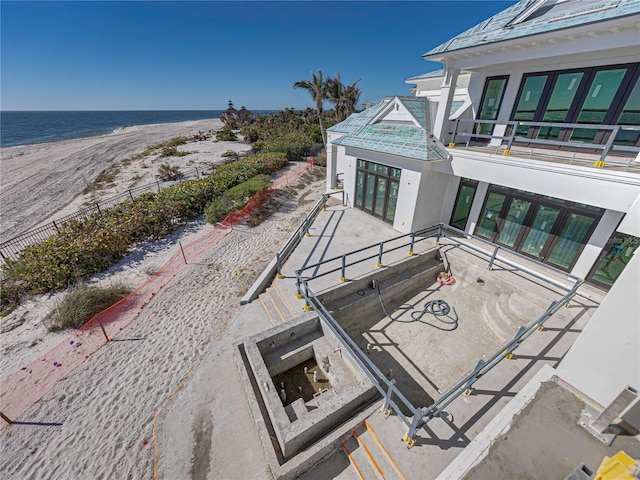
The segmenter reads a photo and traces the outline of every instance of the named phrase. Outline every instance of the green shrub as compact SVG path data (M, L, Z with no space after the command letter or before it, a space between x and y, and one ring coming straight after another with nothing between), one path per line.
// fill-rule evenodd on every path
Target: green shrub
M233 205L227 199L223 198L217 198L208 204L205 209L205 220L207 223L214 224L224 219L227 215L233 211Z
M267 189L271 182L271 178L267 175L259 175L250 179L227 190L222 197L215 199L206 206L205 211L205 220L209 223L214 224L222 220L231 212L242 209L248 202L251 197L256 193Z
M126 286L122 284L115 284L108 287L97 287L93 286L87 287L82 286L72 289L54 309L50 313L45 322L50 331L54 331L71 328L78 328L82 326L94 316L117 302L128 295L131 290Z
M234 157L232 156L238 157L238 152L231 150L227 150L221 154L221 157Z
M235 133L230 129L226 127L216 132L216 139L219 141L233 141L237 140L237 137Z

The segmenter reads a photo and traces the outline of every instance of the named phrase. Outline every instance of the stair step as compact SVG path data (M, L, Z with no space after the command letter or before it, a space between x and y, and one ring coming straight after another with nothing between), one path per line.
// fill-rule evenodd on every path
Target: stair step
M270 296L265 293L261 293L258 297L269 319L274 326L282 323L282 319L276 308L271 300Z
M277 280L274 280L271 287L267 288L267 292L271 297L282 316L284 322L293 319L296 315L295 311L292 306L285 298L284 294L278 286Z
M342 447L348 457L353 468L361 480L379 480L380 477L377 474L367 455L353 436L350 436L346 441L342 443Z

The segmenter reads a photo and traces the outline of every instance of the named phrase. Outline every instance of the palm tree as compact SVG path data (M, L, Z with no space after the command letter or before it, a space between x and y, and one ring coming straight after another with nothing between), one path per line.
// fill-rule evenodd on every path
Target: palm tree
M335 114L336 122L340 122L344 120L350 115L356 111L356 106L362 92L357 86L358 80L349 86L345 86L341 81L339 73L336 73L334 77L327 79L327 92L328 98L335 106Z
M324 146L326 150L326 136L322 120L323 106L323 102L327 97L327 83L323 79L322 73L319 69L317 76L312 70L312 80L303 80L294 82L293 88L303 89L309 92L316 104L316 109L318 117Z

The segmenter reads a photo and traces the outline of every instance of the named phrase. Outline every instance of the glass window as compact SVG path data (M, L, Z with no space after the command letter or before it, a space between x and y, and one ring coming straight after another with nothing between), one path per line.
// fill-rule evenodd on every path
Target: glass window
M460 185L457 197L454 206L453 212L450 223L453 226L462 230L465 229L469 214L477 187L477 181L473 183L462 182Z
M390 180L387 209L385 215L385 220L392 223L394 219L395 215L395 210L397 202L399 186L399 182L394 180Z
M621 69L600 71L596 74L582 106L580 113L575 123L599 124L603 124L606 116L616 95L626 73L628 69L625 68ZM571 136L570 141L589 143L593 142L598 131L595 129L575 129Z
M548 79L549 74L529 76L525 79L516 108L515 112L513 116L513 120L520 121L533 121L541 99L543 91ZM516 131L516 135L523 136L527 134L529 127L520 125Z
M375 205L374 214L382 217L384 212L384 205L387 189L387 178L377 177L377 183Z
M548 258L548 262L559 266L568 269L582 246L585 243L587 235L595 221L595 218L577 213L571 212L567 218L557 241Z
M400 178L401 173L401 169L393 168L391 168L391 176L395 178Z
M549 238L552 229L560 213L560 209L541 204L538 207L530 228L525 238L521 248L522 253L523 253L539 258Z
M357 171L356 188L356 206L361 209L363 206L364 178L364 174L365 175L363 171Z
M560 123L565 122L570 108L578 90L581 80L585 72L577 72L575 73L567 73L558 75L550 99L543 116L542 121ZM557 138L560 128L558 127L541 127L538 136L541 139L552 139Z
M513 198L510 203L506 215L506 217L502 225L501 231L497 242L512 248L515 244L529 209L531 205L531 201L518 198Z
M640 77L636 82L634 87L624 107L617 124L622 125L640 125ZM620 130L614 142L617 145L633 146L637 144L640 137L640 131L636 130Z
M507 83L508 77L499 77L495 78L488 78L485 87L485 91L479 113L477 118L481 120L496 120L499 110L505 88ZM493 124L478 124L477 134L492 134L494 125Z
M506 196L502 194L494 192L490 192L487 197L484 209L481 216L479 224L476 231L477 235L489 238L492 238L497 226L498 219L504 203Z
M375 182L376 176L370 173L366 173L366 190L364 202L364 209L371 212L373 209L373 202L375 190Z
M609 242L610 246L606 251L606 253L596 266L596 270L591 278L596 281L604 284L610 286L614 283L620 274L629 262L636 249L640 246L640 238L625 234L616 232L613 237Z

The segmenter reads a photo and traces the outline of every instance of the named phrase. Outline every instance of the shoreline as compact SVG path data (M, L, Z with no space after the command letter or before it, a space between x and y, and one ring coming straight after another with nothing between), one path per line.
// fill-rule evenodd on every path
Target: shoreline
M212 121L219 120L223 112L222 110L102 110L98 111L3 111L2 115L26 115L35 114L36 126L43 116L49 114L63 116L67 114L94 115L109 115L118 114L124 117L121 121L116 120L99 122L95 125L90 125L87 130L56 131L58 127L52 127L54 131L47 135L28 138L22 143L0 144L0 149L16 147L23 147L48 143L56 143L64 141L104 136L116 133L125 128L133 126L149 126L196 121ZM24 136L13 132L17 124L25 123L23 119L13 120L7 120L2 124L3 129L8 129L10 141L15 142L14 137L20 138ZM167 118L172 115L181 117L184 112L193 113L204 112L211 115L183 115L190 118ZM133 118L145 114L154 115L159 118ZM63 118L56 119L60 124L65 123ZM2 140L6 141L6 131ZM76 118L73 123L79 123ZM81 127L87 127L83 122ZM165 113L167 117L163 120Z

